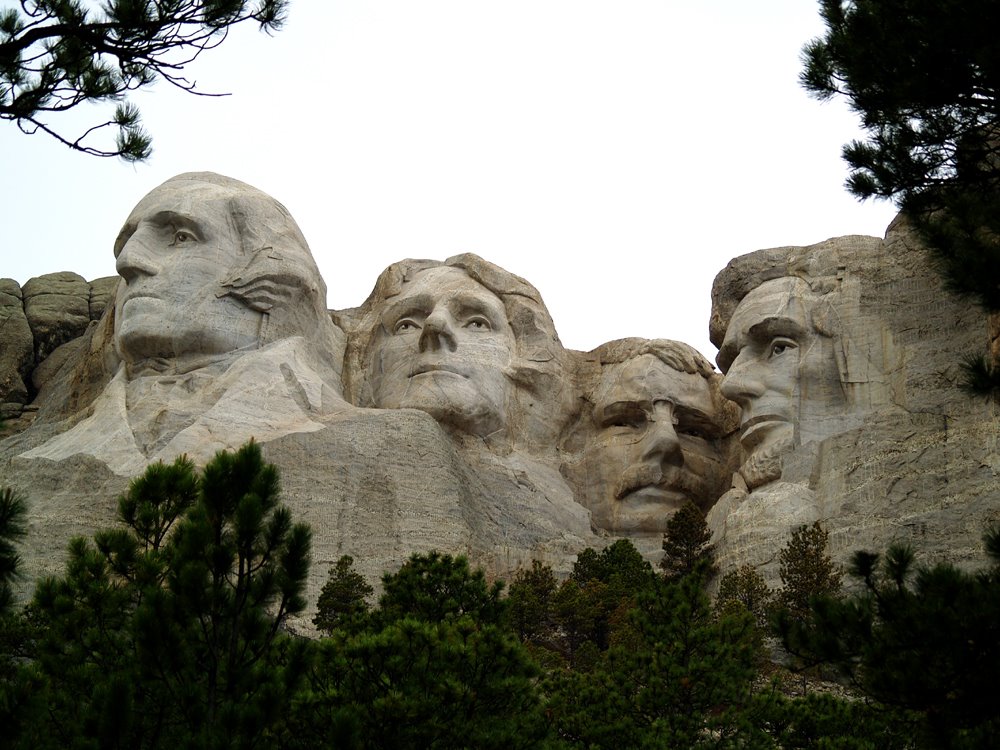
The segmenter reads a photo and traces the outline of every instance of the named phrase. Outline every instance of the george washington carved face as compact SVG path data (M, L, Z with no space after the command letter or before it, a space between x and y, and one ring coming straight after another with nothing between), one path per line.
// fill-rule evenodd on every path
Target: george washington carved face
M240 261L243 247L227 207L230 192L214 184L171 181L159 186L141 200L130 216L116 246L117 269L123 281L115 302L115 338L119 354L130 364L152 359L171 359L222 354L256 344L262 315L234 298L220 293L223 280Z

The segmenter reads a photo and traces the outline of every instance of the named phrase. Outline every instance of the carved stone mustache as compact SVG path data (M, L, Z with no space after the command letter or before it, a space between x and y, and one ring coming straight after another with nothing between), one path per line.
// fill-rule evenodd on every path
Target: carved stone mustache
M623 473L616 487L615 494L615 499L620 500L630 493L638 489L649 486L656 486L673 491L680 492L691 498L698 497L703 489L699 477L678 467L670 467L666 473L661 465L644 463L628 467Z

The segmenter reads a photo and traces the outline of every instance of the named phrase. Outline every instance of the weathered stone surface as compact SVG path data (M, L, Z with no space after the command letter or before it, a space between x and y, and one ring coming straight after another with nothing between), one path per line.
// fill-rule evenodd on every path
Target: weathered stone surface
M87 282L78 274L70 272L58 272L33 278L24 284L22 291L25 314L34 337L35 361L39 362L60 345L82 334L91 319L89 310L90 288Z
M116 253L122 280L104 314L83 336L59 349L39 374L38 418L28 430L0 444L0 480L27 493L33 509L32 543L25 557L29 579L57 570L71 534L88 534L113 520L116 496L149 462L185 454L202 465L221 449L234 448L252 438L263 445L266 457L282 468L287 505L314 528L314 560L308 594L314 602L330 565L343 553L353 554L373 583L416 551L438 549L467 554L494 574L505 575L534 558L548 561L564 573L578 550L601 541L591 532L589 512L578 503L556 467L556 438L546 442L535 433L522 443L506 428L542 420L516 406L520 384L546 382L560 391L569 387L563 379L534 377L565 351L544 358L518 340L500 380L492 370L469 371L471 401L454 400L460 407L441 420L429 402L391 404L426 408L360 409L340 395L344 336L325 309L325 289L304 239L283 206L253 188L217 175L193 174L172 179L141 200L119 236ZM483 422L464 422L461 408L468 404L478 414L480 392L500 396ZM499 293L460 274L462 297ZM456 367L475 367L478 356L460 358L475 346L462 346ZM491 321L497 330L509 324L501 306ZM492 276L507 284L503 270L491 267ZM468 267L487 268L483 260L467 259ZM535 441L548 446L548 453L530 450ZM549 320L548 344L559 346ZM509 325L516 334L523 330L520 317ZM440 294L449 297L457 290L447 285ZM524 304L510 309L522 316ZM74 475L61 485L64 471Z
M118 276L110 276L96 279L90 282L89 312L90 320L95 321L99 319L103 314L108 305L112 302L116 289L120 279Z
M0 401L9 404L25 404L29 396L26 381L30 374L33 361L33 339L31 330L23 310L22 293L18 284L13 279L0 279Z
M726 488L733 469L733 439L738 420L738 406L724 398L719 391L720 376L703 356L686 344L665 340L626 339L607 343L588 355L592 367L580 369L585 408L564 444L563 472L574 488L577 499L592 512L595 527L614 534L662 536L673 513L690 500L706 512Z
M709 513L723 565L757 564L775 580L777 553L795 526L821 519L831 533L831 547L842 563L858 548L881 550L894 540L912 543L926 558L978 564L982 559L978 541L985 523L1000 518L997 407L971 399L958 388L962 358L989 345L987 319L976 307L945 292L912 231L898 219L883 239L842 237L809 247L765 250L735 259L717 278L713 291L712 333L725 376L721 391L742 406L743 463L731 489Z
M376 585L384 571L397 569L412 552L440 549L468 555L493 575L504 576L533 559L545 560L564 573L576 552L599 541L591 535L587 511L544 483L530 480L529 473L484 454L465 454L431 417L418 410L355 410L325 419L320 430L290 434L263 444L265 458L280 467L283 497L297 519L310 523L313 531L312 565L306 595L313 607L330 566L343 554L353 554L361 571ZM80 452L56 461L30 456L30 446L64 427L39 425L0 444L0 475L5 483L23 491L31 504L30 544L24 547L25 568L31 577L59 572L70 537L90 533L113 522L117 495L124 491L129 479L110 470L104 461ZM299 625L308 630L309 612Z
M769 249L735 259L715 280L711 329L724 377L684 343L626 338L585 353L564 350L540 295L527 281L473 255L396 262L381 274L370 297L358 308L328 312L325 289L305 240L283 206L251 186L214 174L187 174L170 180L139 201L115 245L119 277L86 283L74 274L40 276L21 298L15 283L0 282L0 308L29 327L25 355L1 372L30 372L37 397L28 407L0 393L0 410L21 433L0 441L0 482L27 493L33 514L25 556L27 579L58 571L69 539L113 522L116 497L149 462L186 453L199 464L253 437L281 470L286 503L315 533L308 597L314 604L330 563L350 553L372 584L416 551L463 553L498 577L539 558L565 574L580 551L626 535L654 562L666 522L681 502L692 500L708 513L723 567L751 562L775 580L777 553L795 526L821 519L840 562L858 547L882 549L895 539L912 542L927 558L979 564L982 525L1000 518L1000 416L996 406L971 400L956 387L963 356L997 344L996 323L945 292L906 222L895 221L884 238L842 237L812 246ZM34 339L25 309L33 298L41 311L55 299L76 300L67 321L53 313ZM52 350L69 325L84 333ZM50 356L38 365L31 348Z

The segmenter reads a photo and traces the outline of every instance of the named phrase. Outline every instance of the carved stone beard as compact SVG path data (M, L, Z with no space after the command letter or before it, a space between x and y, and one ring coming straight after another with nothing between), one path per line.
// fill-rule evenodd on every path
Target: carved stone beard
M795 440L793 434L788 434L776 440L772 444L764 446L752 453L740 467L739 472L750 491L775 481L781 478L783 469L783 455L792 451L795 446Z

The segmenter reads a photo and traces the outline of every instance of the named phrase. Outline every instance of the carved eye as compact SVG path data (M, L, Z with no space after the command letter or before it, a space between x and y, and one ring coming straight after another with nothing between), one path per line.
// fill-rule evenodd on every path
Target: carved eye
M174 232L171 244L173 246L181 245L196 241L197 239L194 233L186 229L178 229Z
M395 325L393 331L396 334L404 334L419 331L421 327L417 322L409 318L401 318Z
M710 435L703 429L695 425L678 425L676 428L676 432L680 435L707 440L710 439Z
M797 344L793 341L788 339L775 339L770 343L768 351L768 357L775 357L783 354L788 350L796 348Z
M465 328L475 331L489 331L493 329L488 319L482 316L474 316L467 321L464 325Z
M640 410L628 410L606 415L601 426L606 429L614 428L620 430L634 430L643 429L646 425L648 418L644 411Z

